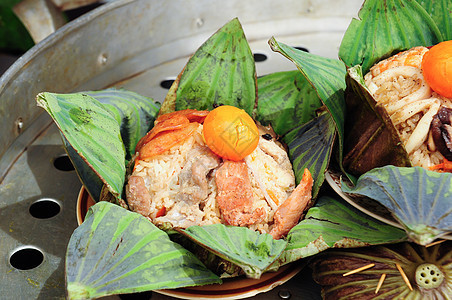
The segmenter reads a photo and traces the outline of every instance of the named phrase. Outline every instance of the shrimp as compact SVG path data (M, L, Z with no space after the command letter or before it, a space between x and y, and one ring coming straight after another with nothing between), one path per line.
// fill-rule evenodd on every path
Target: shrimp
M287 234L298 222L304 210L311 199L311 192L313 183L313 179L307 167L304 171L302 179L299 185L294 190L290 196L282 203L275 213L274 218L274 224L270 232L274 239L279 239Z
M444 158L443 162L439 164L429 167L430 170L440 172L447 172L452 173L452 162Z
M392 97L391 95L397 90L399 94L398 97L403 99L402 103L416 101L414 100L428 98L431 93L431 89L425 81L421 70L422 60L425 53L429 51L427 47L419 46L399 53L379 62L370 68L370 70L364 77L366 85L371 93L377 98L377 101L387 106ZM404 88L401 90L399 79L405 78ZM416 93L407 97L406 96L414 92ZM399 109L394 107L393 111Z
M218 192L216 197L218 206L223 219L227 225L240 226L245 226L254 224L265 219L266 213L263 208L253 208L253 194L251 182L249 177L247 165L244 161L233 161L225 160L222 166L215 172L215 180Z
M374 77L387 70L395 67L402 66L408 66L415 67L420 69L423 57L423 56L428 50L428 48L421 46L419 46L399 53L386 59L379 62L373 66L370 70L372 77Z
M223 218L226 224L236 226L245 226L255 224L265 219L267 213L261 208L253 209L253 194L246 163L242 161L237 162L229 161L225 161L223 165L216 172L215 177L218 191L217 196L217 202ZM274 239L279 239L288 233L291 228L297 224L305 208L311 199L311 192L313 183L313 179L308 169L305 169L302 180L292 193L279 207L276 211L274 217L274 224L270 232Z

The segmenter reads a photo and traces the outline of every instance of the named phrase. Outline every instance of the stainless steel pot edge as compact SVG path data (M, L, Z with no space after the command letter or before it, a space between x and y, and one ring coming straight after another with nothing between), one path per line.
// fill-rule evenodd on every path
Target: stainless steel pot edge
M64 171L54 167L54 162L64 154L58 129L52 123L46 113L36 106L35 96L39 91L67 92L90 89L100 89L110 85L127 88L148 96L166 93L158 84L164 78L173 78L181 69L192 52L230 17L238 15L253 51L261 51L269 56L266 61L257 63L258 75L278 71L289 66L294 69L293 64L270 50L266 41L273 35L280 41L293 46L305 46L313 53L325 56L335 57L338 44L351 16L350 12L356 12L361 0L355 0L342 3L327 0L313 1L288 0L277 2L271 0L249 1L234 0L226 1L199 0L195 1L177 0L146 0L124 1L118 0L99 9L60 29L26 54L5 75L0 81L0 101L7 99L12 109L0 109L0 119L5 135L11 134L11 143L4 153L0 136L0 166L11 166L7 174L3 168L4 179L0 183L0 240L7 253L16 253L24 248L41 252L44 259L40 265L30 270L23 270L12 267L8 255L3 257L0 267L0 287L8 287L4 297L17 298L47 299L64 295L64 259L66 243L76 226L75 213L75 201L80 188L80 183L74 171ZM40 219L30 213L30 208L36 203L58 203L61 211L51 218ZM266 299L276 298L279 291L275 289L262 296ZM285 286L294 292L299 285L299 279ZM100 64L98 58L107 58L106 64ZM78 48L79 41L88 41ZM66 67L71 74L62 72ZM220 4L223 8L212 10ZM305 292L300 290L297 297Z
M17 110L17 102L24 101L19 90L15 88L13 93L5 94L9 87L18 77L33 61L37 57L44 51L55 46L62 38L75 30L80 30L91 21L102 15L136 0L117 0L119 1L110 2L94 10L67 24L37 44L14 62L5 72L0 78L0 123L4 133L0 137L0 182L17 158L42 130L52 123L49 117L43 116L43 110L37 107L28 107L24 110ZM31 98L27 97L28 101L34 102L34 97L38 91L35 94L27 93Z
M18 135L28 129L42 111L36 107L34 98L39 92L46 91L67 93L75 90L90 81L86 87L102 88L112 83L177 57L185 57L194 51L202 41L222 25L226 18L235 16L242 18L245 31L251 41L270 37L269 32L281 37L293 37L324 32L343 32L350 21L350 12L360 5L360 0L349 1L346 5L321 1L317 2L286 0L280 5L268 0L257 2L228 1L224 3L225 12L213 12L209 9L211 2L203 0L190 3L175 0L167 1L117 0L106 4L64 26L36 45L13 64L0 79L0 125L4 131L0 138L0 158ZM80 44L85 40L93 39L87 29L96 31L91 34L103 42ZM316 48L327 52L334 52L326 44L322 50L318 38ZM123 35L127 30L135 35L133 39ZM169 49L168 45L172 45L171 57L162 49ZM125 45L135 43L129 47L117 48L115 43ZM133 31L136 25L143 27L139 32ZM142 59L159 52L157 56L151 56L151 61ZM16 124L20 120L22 126L19 133ZM77 60L77 56L90 59L88 61ZM121 27L116 24L114 20L121 20ZM178 15L174 21L169 18ZM109 62L103 63L103 58ZM173 32L168 35L167 30Z

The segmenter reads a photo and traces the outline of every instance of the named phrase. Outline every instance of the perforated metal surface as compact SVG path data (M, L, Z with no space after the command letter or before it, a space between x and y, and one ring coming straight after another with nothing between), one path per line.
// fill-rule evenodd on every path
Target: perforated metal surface
M265 59L257 64L258 75L296 68L288 60L270 50L266 41L272 36L289 45L306 48L312 53L336 59L341 38L352 17L359 9L362 1L280 1L198 1L190 3L186 1L131 1L126 0L109 3L67 25L29 51L14 64L0 79L0 120L3 130L0 140L0 273L0 299L52 299L65 297L64 257L68 240L76 226L75 204L81 185L76 174L65 161L65 155L58 130L49 117L36 107L34 98L37 93L43 91L66 92L104 88L110 86L123 87L161 101L168 90L161 86L162 81L175 78L185 64L190 54L221 26L234 17L239 17L254 53L264 54ZM319 291L310 278L309 270L305 270L286 284L267 293L252 297L256 299L287 299L289 292L292 299L319 299ZM151 299L170 299L169 297L154 293Z

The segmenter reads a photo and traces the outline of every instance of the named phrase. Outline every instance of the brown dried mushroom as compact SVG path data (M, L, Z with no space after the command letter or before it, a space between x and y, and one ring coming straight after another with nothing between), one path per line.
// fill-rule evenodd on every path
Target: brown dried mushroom
M430 130L434 144L440 153L448 160L452 160L452 109L446 107L442 107L434 117L431 126L431 130Z

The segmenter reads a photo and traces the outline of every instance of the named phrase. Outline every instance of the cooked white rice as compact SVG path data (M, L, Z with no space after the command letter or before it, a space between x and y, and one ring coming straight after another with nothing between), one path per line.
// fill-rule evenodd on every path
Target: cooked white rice
M196 184L189 180L183 183L179 180L184 167L191 163L199 163L199 161L193 162L193 151L205 151L206 147L202 135L202 127L201 123L196 132L185 141L162 154L147 160L140 160L136 162L132 176L138 176L144 179L145 187L151 198L150 207L150 213L146 216L154 223L158 225L168 223L176 227L186 228L192 225L208 225L222 222L220 212L216 200L217 191L215 181L215 172L221 164L221 159L216 156L220 163L210 171L207 177L208 189L207 195L199 203L193 204L181 198L184 193L188 194L196 192ZM253 204L253 209L261 207L266 211L266 218L261 222L251 225L250 228L262 232L268 232L273 221L273 216L278 206L288 197L295 187L295 177L289 159L285 150L275 143L274 139L268 141L261 137L257 148L245 159L248 169L254 197ZM156 216L163 207L165 208L165 216ZM271 203L277 198L276 204ZM209 149L210 155L214 155Z
M367 87L378 103L385 107L409 155L410 160L414 166L418 166L426 168L439 164L443 161L444 156L429 143L430 127L431 122L441 106L452 107L452 100L441 96L432 91L425 81L421 68L422 57L429 50L424 47L417 47L410 50L403 52L396 56L380 62L371 69L364 77ZM410 57L410 65L405 65L407 57Z

